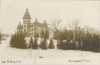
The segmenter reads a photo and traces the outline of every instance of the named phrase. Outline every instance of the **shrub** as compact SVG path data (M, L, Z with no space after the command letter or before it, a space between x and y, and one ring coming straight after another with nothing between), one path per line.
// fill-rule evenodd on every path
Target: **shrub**
M25 34L21 32L17 32L19 33L16 33L11 36L10 43L11 47L20 48L25 49L26 47L26 45Z
M47 49L47 44L46 39L44 39L41 41L40 48L43 49Z
M52 38L51 37L50 42L48 48L50 49L54 49L54 43Z

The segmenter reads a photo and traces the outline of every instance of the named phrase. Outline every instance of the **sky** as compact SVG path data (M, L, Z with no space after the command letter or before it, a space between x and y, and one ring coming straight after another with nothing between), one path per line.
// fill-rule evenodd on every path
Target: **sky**
M61 19L62 23L60 24L63 26L67 26L71 21L75 19L79 19L81 23L80 26L83 27L88 25L90 27L95 28L100 30L100 1L76 1L60 0L41 0L43 1L39 0L1 0L1 10L0 27L4 33L9 33L11 34L15 32L17 28L17 26L19 23L19 22L23 23L23 18L22 20L24 13L25 15L26 8L28 8L31 18L32 18L31 21L33 23L36 17L38 20L38 21L42 23L45 19L47 23L50 23L50 20L57 19Z

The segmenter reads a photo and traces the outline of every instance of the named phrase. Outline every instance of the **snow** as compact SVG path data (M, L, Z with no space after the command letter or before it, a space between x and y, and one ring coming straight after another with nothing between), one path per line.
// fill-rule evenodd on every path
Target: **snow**
M25 39L28 44L30 40L30 37L26 37ZM40 44L41 40L41 38L36 39L38 40L38 44ZM52 40L54 41L54 45L57 45L57 41L56 40ZM47 40L47 44L49 44L49 42L50 38L48 39ZM34 36L33 39L34 41Z
M100 53L96 53L88 51L83 51L75 50L77 51L73 50L67 50L51 49L44 50L40 49L35 49L37 50L33 49L21 49L13 48L9 47L9 42L10 38L9 37L6 41L2 41L2 44L0 44L0 53L1 51L0 56L0 64L2 64L2 60L4 61L5 59L5 61L9 60L10 62L10 60L15 61L21 61L21 63L16 63L19 64L100 64ZM43 57L44 58L39 58L39 57ZM30 59L30 55L31 53L31 57ZM15 64L14 62L13 64ZM81 62L78 62L79 61Z

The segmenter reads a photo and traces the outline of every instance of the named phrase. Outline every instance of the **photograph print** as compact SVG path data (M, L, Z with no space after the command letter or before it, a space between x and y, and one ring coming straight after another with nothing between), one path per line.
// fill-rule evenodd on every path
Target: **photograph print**
M93 1L79 0L75 1L71 0L72 1L66 0L1 0L0 7L0 65L5 64L30 64L90 64L100 64L100 1Z

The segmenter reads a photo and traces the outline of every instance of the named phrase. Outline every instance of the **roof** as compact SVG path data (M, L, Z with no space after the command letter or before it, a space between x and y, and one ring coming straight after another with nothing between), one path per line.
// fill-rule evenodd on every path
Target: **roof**
M42 25L42 23L39 23L37 18L36 18L33 24L33 26L37 26L41 27Z
M48 28L46 21L45 19L42 25L43 28Z
M23 29L23 25L19 25L18 24L17 29Z
M23 17L23 19L31 19L31 17L27 8L26 11Z
M39 23L36 17L34 23Z

